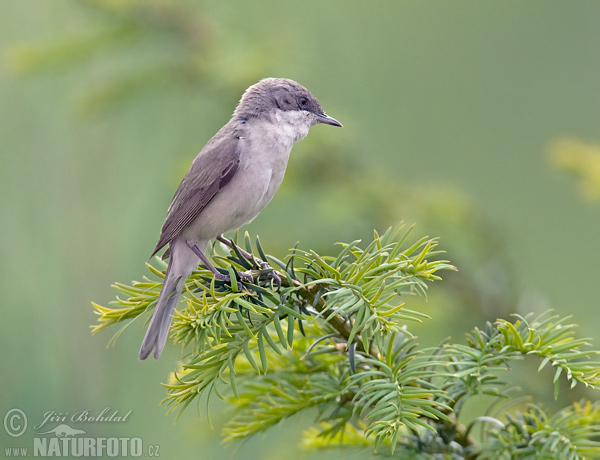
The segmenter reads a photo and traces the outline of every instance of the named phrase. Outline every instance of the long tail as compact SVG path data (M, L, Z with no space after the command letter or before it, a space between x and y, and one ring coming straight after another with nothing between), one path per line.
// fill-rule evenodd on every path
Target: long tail
M158 359L163 351L168 335L172 318L172 314L178 301L187 280L189 276L198 263L198 259L186 245L173 241L170 246L170 256L169 263L161 290L154 313L141 346L139 356L139 360L145 360L154 349L154 358ZM200 250L204 250L203 246Z

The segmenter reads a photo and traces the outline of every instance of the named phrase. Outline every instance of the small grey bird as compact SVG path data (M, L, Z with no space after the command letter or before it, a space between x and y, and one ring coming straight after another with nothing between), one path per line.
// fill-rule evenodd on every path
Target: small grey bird
M201 260L217 277L224 278L203 255L209 241L216 238L222 239L222 234L252 221L271 200L282 182L293 144L306 136L313 125L321 123L342 127L341 123L326 114L319 103L305 87L290 79L266 78L248 88L243 95L231 119L201 150L175 193L162 228L160 237L152 256L168 244L169 261L166 274L153 316L140 349L139 359L144 361L154 349L154 357L158 359L166 343L173 311L188 278Z

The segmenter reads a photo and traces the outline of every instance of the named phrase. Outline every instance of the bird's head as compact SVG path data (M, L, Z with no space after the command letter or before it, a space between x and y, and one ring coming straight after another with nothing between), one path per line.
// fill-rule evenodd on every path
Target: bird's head
M316 124L322 123L340 127L343 126L340 122L326 114L317 100L306 88L293 80L280 78L266 78L251 86L244 93L233 115L251 118L265 118L275 122L305 127L307 132L310 127Z

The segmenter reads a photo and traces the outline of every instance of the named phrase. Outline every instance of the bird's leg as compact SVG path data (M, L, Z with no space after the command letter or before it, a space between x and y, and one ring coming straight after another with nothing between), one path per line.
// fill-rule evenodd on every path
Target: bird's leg
M251 264L255 265L262 270L269 270L269 276L271 276L275 282L279 291L281 287L282 280L273 267L267 262L255 257L240 247L236 245L237 248L241 255L248 260ZM234 243L230 240L220 235L216 239L220 242L224 244L231 249L235 248L234 247Z
M255 264L257 261L252 255L240 247L236 245L241 255L249 261L250 263ZM233 249L234 245L232 241L220 235L216 239L231 249Z
M196 245L191 242L187 242L188 246L200 259L204 264L211 272L217 280L228 282L231 282L230 276L222 273L217 270L208 260L204 254ZM241 272L236 272L240 275L240 279L253 283L254 281L251 275Z
M217 280L230 282L231 281L229 276L221 273L212 265L203 253L195 244L191 242L187 242L188 247L197 255L204 264L211 272Z

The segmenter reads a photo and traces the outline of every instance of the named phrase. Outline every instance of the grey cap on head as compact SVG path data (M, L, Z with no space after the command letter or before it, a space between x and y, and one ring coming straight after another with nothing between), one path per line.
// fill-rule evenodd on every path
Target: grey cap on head
M258 118L268 116L270 109L275 108L285 111L297 110L306 111L314 116L314 123L324 123L341 127L341 123L326 114L317 100L304 86L292 80L283 78L265 78L248 88L244 93L237 107L234 112L234 116L253 117Z

